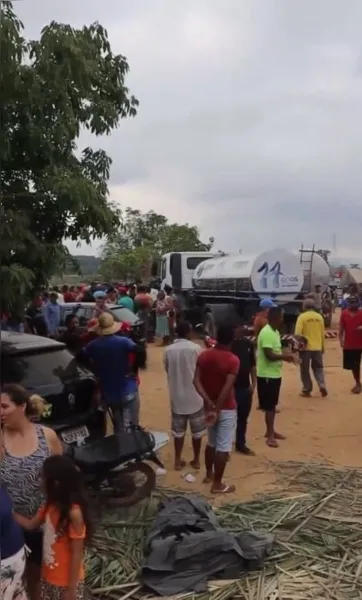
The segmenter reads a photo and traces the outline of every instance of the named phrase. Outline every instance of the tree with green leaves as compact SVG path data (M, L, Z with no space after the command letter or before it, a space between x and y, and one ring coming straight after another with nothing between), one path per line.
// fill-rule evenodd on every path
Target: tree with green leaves
M149 277L153 263L159 260L162 255L169 252L188 251L208 251L212 248L214 241L212 237L206 242L201 242L198 228L187 224L170 223L165 216L151 211L145 213L129 208L121 214L121 223L117 232L109 236L103 248L100 270L103 276L108 279L125 279L140 280Z
M1 4L0 38L1 66L0 75L1 97L0 117L1 129L0 160L1 209L0 218L1 301L3 309L14 310L19 299L24 299L34 287L43 285L53 273L60 270L69 260L69 254L64 244L65 239L88 242L114 232L119 227L119 212L108 199L108 183L111 160L103 150L89 148L79 149L77 144L81 131L88 131L97 136L108 135L118 126L120 119L135 116L138 102L124 84L129 67L126 57L112 53L106 30L98 23L79 29L53 22L43 29L39 40L26 41L23 36L23 25L16 16L11 2L4 0Z

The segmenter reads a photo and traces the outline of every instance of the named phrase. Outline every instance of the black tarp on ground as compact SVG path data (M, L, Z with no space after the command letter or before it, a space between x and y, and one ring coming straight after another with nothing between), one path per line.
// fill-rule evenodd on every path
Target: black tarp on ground
M274 539L272 534L257 532L246 532L236 536L222 529L218 524L215 514L211 508L201 497L194 495L179 495L161 502L151 530L146 541L145 557L142 569L142 582L146 586L162 596L173 595L189 591L202 592L207 591L207 580L219 578L231 579L240 577L243 571L261 565L266 555L270 553Z

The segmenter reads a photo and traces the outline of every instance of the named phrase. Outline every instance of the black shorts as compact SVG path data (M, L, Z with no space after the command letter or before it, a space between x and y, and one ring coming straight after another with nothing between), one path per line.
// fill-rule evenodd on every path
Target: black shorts
M274 410L279 402L279 398L281 386L281 378L267 378L257 377L257 391L258 395L259 405L261 409L268 412Z
M346 370L356 370L360 369L362 356L362 349L357 349L353 350L345 349L343 352L343 368Z
M27 558L28 561L40 567L42 563L43 545L43 536L42 531L38 530L36 531L24 531L25 544L30 552Z

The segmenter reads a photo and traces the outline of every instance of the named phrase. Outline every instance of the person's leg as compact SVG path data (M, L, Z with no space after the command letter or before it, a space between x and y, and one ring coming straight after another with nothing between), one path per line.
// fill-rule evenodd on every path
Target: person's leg
M237 417L236 438L235 447L237 451L246 454L253 454L251 450L247 447L246 442L246 434L248 418L251 410L252 402L252 396L249 389L235 389L236 400L237 404Z
M274 409L274 440L284 440L287 438L281 433L276 431L275 426L275 416L278 412L278 409L277 409L279 401L281 388L282 378L276 379L270 379L270 404Z
M216 436L216 424L208 428L208 441L205 450L205 465L206 473L205 477L203 481L205 483L211 483L213 479L214 473L215 452Z
M276 439L274 433L275 411L275 408L271 410L265 410L265 419L266 431L265 436L267 440L267 444L272 447L277 447L278 443L277 445Z
M125 405L124 416L124 422L126 427L130 425L139 426L139 422L140 400L139 393L138 391L134 394L134 398L130 402Z
M353 366L352 373L355 380L356 384L353 389L353 393L359 394L362 392L361 377L361 362L362 350L356 350L354 356Z
M265 411L265 417L266 431L265 436L267 445L271 447L278 447L277 439L284 440L285 436L275 431L275 420L276 410L279 400L281 384L281 379L272 379L258 378L258 389L260 396L262 409Z
M259 401L260 409L264 411L265 424L266 428L265 436L269 445L273 445L275 440L274 435L274 426L275 412L274 408L270 403L269 392L269 388L268 384L269 380L265 378L257 377L257 390Z
M188 419L187 415L183 415L172 413L171 421L171 427L172 433L174 440L174 448L175 454L174 463L174 467L177 472L186 466L186 462L182 458L182 453L184 445L184 442Z
M235 410L222 410L220 412L216 426L216 438L213 481L211 491L213 493L231 493L235 491L235 487L231 485L227 485L223 480L224 473L227 461L232 448L233 440L235 433L235 423L237 416Z
M356 394L358 394L362 392L361 379L360 367L361 361L361 355L362 351L358 350L343 349L343 368L346 370L352 371L353 379L354 377L355 384L351 391Z
M202 438L206 433L204 409L202 409L189 416L190 427L191 431L192 438L193 454L193 458L190 464L196 470L200 469L200 458Z
M117 405L113 405L109 407L111 411L114 430L115 431L113 432L117 434L123 432L125 428L125 419L124 410L123 406Z
M25 572L25 578L27 593L28 591L29 600L39 600L39 591L43 545L43 535L41 531L24 531L25 546L29 549L30 554L26 561Z
M306 350L300 352L300 373L302 384L302 396L310 396L313 387L313 383L311 378L310 371L311 353Z
M323 360L323 353L320 351L311 352L311 367L315 378L319 387L321 393L323 397L327 396L327 391L325 381L324 369Z

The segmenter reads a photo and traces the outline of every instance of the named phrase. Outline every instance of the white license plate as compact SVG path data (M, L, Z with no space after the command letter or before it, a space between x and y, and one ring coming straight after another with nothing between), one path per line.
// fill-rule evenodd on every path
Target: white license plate
M78 444L82 442L89 436L89 432L86 426L81 426L83 427L76 428L63 433L61 433L62 440L67 444L78 443Z

